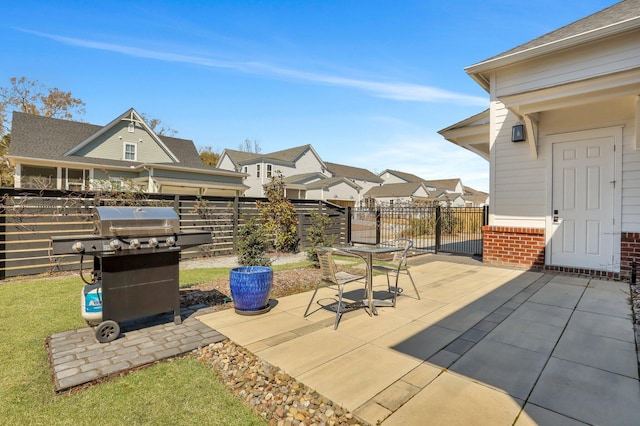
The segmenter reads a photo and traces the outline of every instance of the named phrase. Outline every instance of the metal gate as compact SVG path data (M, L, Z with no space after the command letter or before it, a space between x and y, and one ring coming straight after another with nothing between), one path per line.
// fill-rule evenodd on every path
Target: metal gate
M401 207L391 206L372 209L352 209L350 225L350 243L377 244L383 241L398 238L407 238L412 239L416 248L422 250L436 253L441 252L477 255L482 254L482 227L488 224L488 207L459 207L421 206Z

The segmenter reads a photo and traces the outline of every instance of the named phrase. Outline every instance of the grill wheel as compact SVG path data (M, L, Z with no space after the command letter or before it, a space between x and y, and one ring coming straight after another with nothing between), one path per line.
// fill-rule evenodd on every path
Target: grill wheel
M111 320L107 320L99 324L95 332L95 336L98 342L102 343L106 343L110 342L114 340L119 336L120 332L120 328L117 322Z

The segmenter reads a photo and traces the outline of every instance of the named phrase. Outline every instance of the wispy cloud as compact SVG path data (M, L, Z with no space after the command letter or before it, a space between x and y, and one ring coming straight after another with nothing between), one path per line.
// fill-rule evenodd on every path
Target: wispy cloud
M22 29L17 30L55 41L63 44L97 50L119 53L125 55L168 62L194 64L206 67L235 70L242 73L262 75L270 77L287 78L294 80L357 89L377 97L402 101L410 101L430 103L437 102L479 106L486 107L487 99L480 97L466 95L428 86L401 82L377 82L311 72L277 66L259 61L238 61L218 60L206 57L154 50L117 44L94 41L63 36Z

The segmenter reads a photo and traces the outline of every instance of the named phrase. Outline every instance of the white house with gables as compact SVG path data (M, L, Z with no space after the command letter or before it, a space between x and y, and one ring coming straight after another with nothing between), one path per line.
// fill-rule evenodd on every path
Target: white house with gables
M373 200L377 203L386 205L416 202L435 202L452 207L481 207L489 204L488 194L464 186L460 178L433 180L426 180L414 174L388 169L379 174L383 182L382 188L373 188L365 194L365 198Z
M640 185L640 0L626 0L512 49L468 67L466 71L489 95L489 109L440 131L445 138L490 160L490 187L491 199L490 224L484 230L484 262L497 264L626 277L630 275L631 264L640 259Z
M245 192L245 196L264 197L264 185L269 182L274 173L279 172L283 175L287 197L294 199L313 199L327 201L344 206L356 206L361 202L363 193L370 188L381 184L382 180L376 175L365 169L334 163L324 162L311 145L305 145L264 154L225 149L218 162L217 167L228 170L233 170L245 173L247 176L244 183L250 188Z
M203 165L193 141L155 134L134 109L130 109L104 126L52 118L17 112L13 113L10 151L6 158L15 169L14 186L18 188L57 189L76 191L106 189L125 189L132 186L145 192L202 195L232 196L242 194L248 187L242 183L244 174L231 171L211 168Z

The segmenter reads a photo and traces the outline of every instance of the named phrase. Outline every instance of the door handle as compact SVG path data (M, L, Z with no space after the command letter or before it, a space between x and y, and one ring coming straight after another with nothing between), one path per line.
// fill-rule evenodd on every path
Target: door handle
M559 221L558 210L554 210L553 213L553 221L554 223L558 223Z

